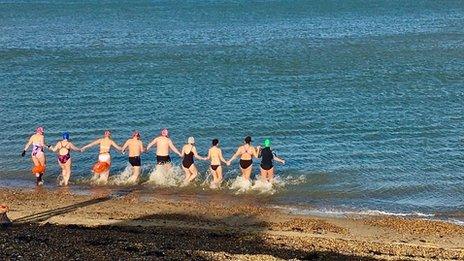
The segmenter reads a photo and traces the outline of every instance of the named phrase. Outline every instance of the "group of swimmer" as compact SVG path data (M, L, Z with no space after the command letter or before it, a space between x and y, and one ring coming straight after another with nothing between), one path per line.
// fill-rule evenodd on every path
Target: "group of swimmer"
M249 180L252 172L252 158L261 158L260 168L261 172L260 176L263 181L272 182L274 175L274 169L273 164L274 160L285 165L284 160L276 156L272 150L270 139L265 139L262 146L253 147L252 140L248 135L244 140L244 144L238 147L237 151L229 160L225 160L219 147L219 139L214 139L206 157L200 156L196 150L194 137L189 137L181 152L176 148L170 138L168 129L163 129L158 137L154 138L145 148L140 139L141 135L138 131L134 131L131 138L126 141L123 146L119 146L112 138L109 130L105 131L102 137L80 148L71 143L69 133L63 133L62 140L57 142L54 146L45 144L44 127L38 127L25 146L21 156L25 156L27 150L32 145L31 159L34 165L32 171L36 178L36 185L43 185L42 178L45 172L46 166L45 148L57 153L58 162L62 170L62 179L59 184L67 187L71 173L71 167L72 161L70 151L84 152L88 148L99 145L98 162L93 166L94 178L104 183L108 180L111 163L110 148L114 148L122 153L128 150L128 160L132 167L132 175L128 182L137 182L140 174L141 160L141 154L149 151L151 147L156 147L156 157L157 165L168 172L172 166L170 152L174 152L182 158L182 167L185 173L185 177L182 185L187 185L198 177L198 171L194 163L194 159L210 161L210 170L212 174L211 188L219 188L223 180L222 171L222 162L228 166L236 159L240 158L240 167L243 180Z

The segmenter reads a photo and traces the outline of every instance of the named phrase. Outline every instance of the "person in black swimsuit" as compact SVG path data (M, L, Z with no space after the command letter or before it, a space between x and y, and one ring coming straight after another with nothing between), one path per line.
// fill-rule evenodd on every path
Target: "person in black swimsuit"
M71 174L72 161L70 153L71 150L78 151L82 150L69 141L70 135L66 131L62 136L63 139L61 141L57 142L55 146L50 147L51 151L58 152L58 162L62 170L62 179L59 183L60 187L62 185L66 186L68 185Z
M252 174L252 159L253 157L257 158L258 154L256 150L251 144L252 140L250 136L247 136L244 140L245 144L239 147L236 152L232 157L227 163L227 165L230 165L233 160L240 156L240 166L242 173L242 178L246 180L250 180L251 172Z
M219 147L219 140L217 139L213 139L212 141L212 145L208 152L208 156L204 159L206 160L210 160L210 166L213 179L212 180L210 186L210 188L214 189L219 188L223 180L222 171L221 161L222 162L227 164L227 162L223 157L221 149Z
M132 183L136 183L138 181L141 170L141 155L144 151L143 143L141 140L141 136L139 132L138 131L134 131L131 138L127 140L123 146L122 147L122 152L123 154L127 148L129 151L128 160L132 167L132 174L130 178L129 177L128 182Z
M198 155L195 145L195 142L194 137L189 137L186 144L183 147L181 153L183 157L182 162L182 166L185 173L185 178L182 184L182 186L186 186L187 185L197 177L198 173L197 169L194 163L194 157L200 160L206 159Z
M258 157L262 158L260 166L261 170L261 179L264 181L271 182L273 181L274 173L274 169L273 162L274 160L283 164L285 164L285 160L282 159L276 156L274 152L271 149L271 143L270 139L265 139L264 144L264 148L262 148L258 147L258 152L259 150Z

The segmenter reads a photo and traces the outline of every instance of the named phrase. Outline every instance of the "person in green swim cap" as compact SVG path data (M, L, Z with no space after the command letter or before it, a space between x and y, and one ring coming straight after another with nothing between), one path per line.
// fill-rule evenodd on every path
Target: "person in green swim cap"
M285 160L282 159L276 156L276 154L272 151L271 146L271 140L269 139L265 139L263 143L263 147L262 149L259 145L258 147L258 151L259 151L258 155L261 159L260 167L261 171L261 178L263 181L272 182L274 177L274 169L273 162L274 160L280 163L285 164Z

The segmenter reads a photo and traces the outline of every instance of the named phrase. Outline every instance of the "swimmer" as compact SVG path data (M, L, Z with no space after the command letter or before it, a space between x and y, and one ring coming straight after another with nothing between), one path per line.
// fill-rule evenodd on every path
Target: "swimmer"
M96 140L82 147L81 150L82 152L89 148L93 146L99 145L100 149L98 158L98 162L102 162L107 163L110 167L111 165L111 158L110 151L111 147L113 147L120 151L123 149L115 143L111 138L111 133L108 129L104 133L104 137ZM104 182L106 183L107 180L109 175L109 169L101 173L94 173L94 178L98 178L96 176L100 175L99 179Z
M31 158L33 163L35 167L39 167L43 171L38 173L33 173L36 177L36 185L43 185L42 177L43 177L46 165L46 157L44 151L45 144L44 131L44 127L38 127L35 134L30 137L29 140L25 146L21 156L24 157L30 145L32 144L32 149Z
M257 151L251 144L252 140L250 136L247 136L244 140L245 144L239 147L236 152L232 157L227 163L227 165L230 165L233 160L240 156L240 167L242 174L242 178L246 180L250 180L250 178L252 171L252 159L253 157L258 158Z
M167 129L164 129L161 131L161 135L152 140L148 145L146 149L147 152L152 146L156 146L157 147L156 154L157 165L162 166L163 166L166 171L169 171L172 166L171 159L169 155L169 151L171 150L177 154L181 157L182 157L182 155L177 149L174 145L172 141L169 137L169 133Z
M197 159L201 160L205 160L205 158L199 156L196 149L194 137L189 137L186 144L183 147L181 152L182 156L183 154L182 167L186 175L184 180L182 186L186 186L187 185L197 177L198 173L197 169L194 163L194 157Z
M262 158L260 166L261 172L261 178L263 181L272 182L274 177L274 171L273 160L274 160L283 164L285 164L285 160L282 159L276 156L276 154L272 151L271 147L271 143L270 139L265 139L264 142L264 148L262 148L258 146L259 155L257 156Z
M217 139L213 139L212 141L212 145L208 152L208 156L204 159L207 160L211 160L210 164L210 168L213 176L213 179L210 186L211 188L215 188L220 186L223 180L221 162L227 164L227 161L223 158L222 151L218 146L219 146L219 140Z
M132 135L132 138L127 140L123 146L122 148L122 152L123 154L128 147L129 151L129 155L128 160L131 165L133 170L133 175L129 178L129 182L133 183L137 182L140 174L141 162L141 154L144 150L142 141L140 139L140 134L138 131L134 131Z
M62 170L62 174L63 180L59 182L61 183L58 185L63 186L61 185L67 186L68 184L71 173L71 166L72 162L70 154L71 149L72 150L81 152L81 149L77 147L69 141L69 133L65 132L62 136L62 140L56 143L57 144L49 149L55 152L58 151L58 162Z

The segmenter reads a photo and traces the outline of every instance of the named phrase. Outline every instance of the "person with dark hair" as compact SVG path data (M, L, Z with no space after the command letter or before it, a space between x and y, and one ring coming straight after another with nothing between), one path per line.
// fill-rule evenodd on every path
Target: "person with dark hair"
M233 160L240 156L240 167L242 174L242 178L246 180L250 180L250 178L252 171L252 159L253 157L257 158L258 156L257 150L251 145L252 140L250 136L247 136L244 140L244 145L240 146L232 157L227 163L227 165L230 165Z
M212 141L212 145L208 152L208 156L204 159L206 160L210 160L210 168L212 173L213 179L211 182L210 187L213 188L219 188L223 180L221 162L225 163L227 164L226 160L223 158L222 151L219 147L219 140L217 139L213 139Z

